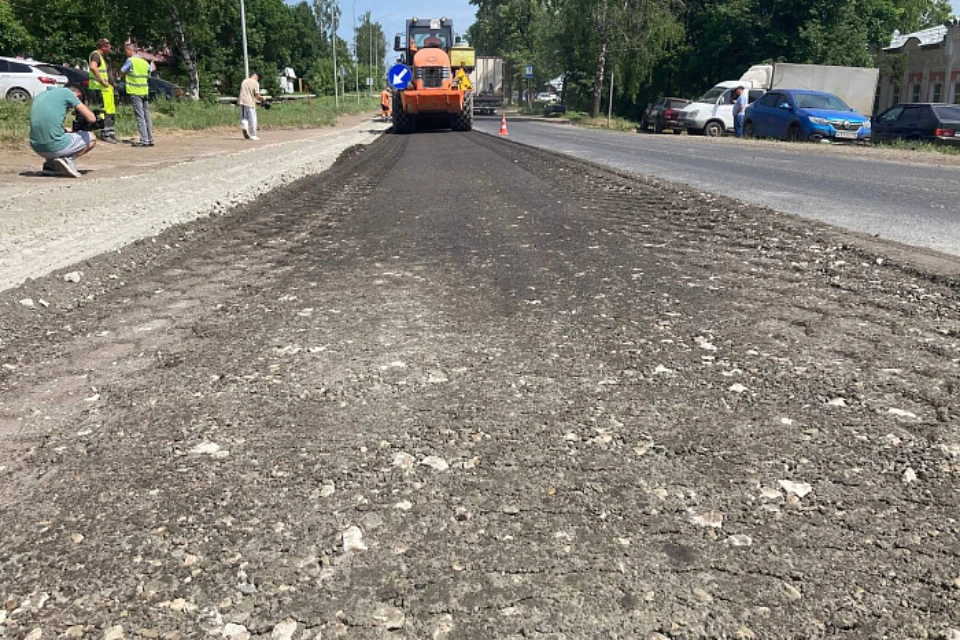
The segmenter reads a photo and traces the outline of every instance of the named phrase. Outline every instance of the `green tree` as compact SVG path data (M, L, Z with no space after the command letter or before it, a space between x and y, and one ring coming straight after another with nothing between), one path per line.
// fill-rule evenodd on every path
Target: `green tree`
M12 54L20 54L27 53L32 44L33 40L28 31L19 21L9 3L5 0L0 0L0 50Z

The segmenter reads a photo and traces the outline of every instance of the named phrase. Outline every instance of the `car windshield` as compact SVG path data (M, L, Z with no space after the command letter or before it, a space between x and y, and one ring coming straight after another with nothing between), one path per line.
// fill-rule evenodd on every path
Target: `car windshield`
M830 94L796 93L794 98L798 108L803 109L845 111L851 111L850 107L837 97Z
M938 106L933 108L937 115L941 120L948 121L960 121L960 106Z
M719 86L713 88L704 94L700 97L699 102L708 103L715 103L727 90L726 88Z
M423 29L421 30L413 30L411 34L418 49L423 49L429 44L435 44L439 41L440 48L445 50L449 47L447 31L443 29Z

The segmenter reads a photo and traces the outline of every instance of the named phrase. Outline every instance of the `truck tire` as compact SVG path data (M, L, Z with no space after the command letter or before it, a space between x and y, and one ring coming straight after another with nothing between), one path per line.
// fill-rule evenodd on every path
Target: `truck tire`
M414 116L405 112L403 109L401 94L400 92L395 92L392 101L392 120L393 124L392 131L395 134L407 134L412 132L415 128L415 123Z
M456 131L471 131L473 127L473 118L474 114L473 105L473 94L468 94L464 96L464 101L462 109L459 113L454 115L452 119L453 120L451 128Z

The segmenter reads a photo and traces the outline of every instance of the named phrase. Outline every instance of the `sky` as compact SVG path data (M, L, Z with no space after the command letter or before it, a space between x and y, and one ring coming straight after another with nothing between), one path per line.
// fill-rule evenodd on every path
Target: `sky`
M392 51L394 36L405 31L405 21L411 17L435 18L446 17L452 19L455 33L465 33L468 27L474 22L476 7L465 0L449 0L442 2L434 2L422 0L339 0L341 11L341 23L337 34L345 40L352 43L354 10L358 21L362 14L368 10L372 12L373 22L382 24L389 48L387 60L388 65L396 60L397 54Z
M422 0L339 0L342 13L339 35L347 41L352 43L353 33L352 28L355 11L358 18L369 9L372 13L373 21L382 24L388 41L388 47L392 49L394 35L405 31L405 20L414 16L430 18L446 17L451 18L457 33L465 33L468 27L474 22L476 7L465 0L449 0L441 2ZM955 15L960 13L960 0L951 0ZM396 54L390 50L386 59L388 65L396 60ZM286 0L291 3L295 0Z

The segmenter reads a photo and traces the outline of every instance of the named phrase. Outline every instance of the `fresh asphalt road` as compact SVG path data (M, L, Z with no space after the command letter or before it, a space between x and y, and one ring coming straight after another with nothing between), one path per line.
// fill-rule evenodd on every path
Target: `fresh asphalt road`
M665 179L857 231L960 256L960 169L871 160L755 145L712 144L707 139L621 133L526 121L510 121L509 139L588 160L614 168ZM477 119L476 129L495 135L499 129L500 119Z

